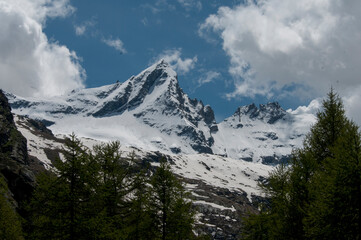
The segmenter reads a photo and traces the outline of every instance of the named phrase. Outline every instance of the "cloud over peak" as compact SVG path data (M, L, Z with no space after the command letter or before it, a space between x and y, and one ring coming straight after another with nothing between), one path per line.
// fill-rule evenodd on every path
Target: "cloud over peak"
M185 74L189 72L190 70L194 69L195 65L198 60L197 55L192 58L181 58L182 52L182 48L177 48L179 49L169 49L164 51L159 55L157 56L153 62L157 62L161 59L163 59L170 64L175 71L180 74Z

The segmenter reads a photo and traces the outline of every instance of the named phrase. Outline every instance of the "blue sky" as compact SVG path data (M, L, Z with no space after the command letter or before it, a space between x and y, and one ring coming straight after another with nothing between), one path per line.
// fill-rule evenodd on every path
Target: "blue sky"
M290 1L268 0L133 0L0 0L0 29L3 33L0 39L0 66L2 81L0 87L21 96L54 96L78 87L95 87L126 80L161 58L168 60L178 73L179 84L190 97L199 99L213 107L218 121L233 114L237 107L253 102L257 104L278 101L286 109L308 104L311 100L324 96L332 86L344 97L346 108L352 118L361 121L361 47L361 36L359 32L361 25L361 1L309 0Z

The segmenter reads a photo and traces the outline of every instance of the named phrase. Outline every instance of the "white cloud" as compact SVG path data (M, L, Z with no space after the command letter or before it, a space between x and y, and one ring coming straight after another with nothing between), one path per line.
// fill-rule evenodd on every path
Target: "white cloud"
M80 36L85 34L86 28L86 26L84 25L75 25L74 27L76 35Z
M347 116L358 124L358 126L361 126L361 86L359 86L352 91L351 91L345 96L343 98L344 103L346 111Z
M213 71L209 71L207 72L206 72L204 76L197 80L199 81L197 81L198 85L197 88L200 87L205 84L212 82L221 76L222 75L218 72Z
M181 54L182 49L178 48L180 49L174 49L166 50L157 57L154 62L158 62L161 59L163 59L170 64L175 71L180 74L185 74L187 73L194 68L197 61L197 55L192 58L186 58L182 59L181 56L182 52Z
M1 79L0 88L21 96L50 96L62 94L73 89L83 87L83 82L85 78L85 70L80 66L79 59L75 52L71 51L66 47L61 45L56 42L50 42L42 30L47 18L64 17L73 12L74 8L70 6L67 0L0 0L0 69Z
M122 54L125 54L127 52L122 41L119 38L115 39L110 38L108 39L103 38L102 41L107 45L111 47L112 47L118 51Z
M94 26L95 25L95 21L93 20L89 20L91 21L86 21L78 25L74 25L74 29L77 36L81 36L84 35L89 28Z
M360 86L361 66L361 35L359 29L361 29L361 1L357 0L342 1L338 0L267 0L255 1L249 0L246 4L242 4L233 8L221 7L216 14L210 15L200 27L200 32L206 35L207 31L213 31L221 37L224 49L230 59L229 72L235 77L235 91L229 94L228 97L250 96L261 95L268 96L281 91L290 91L289 95L300 97L312 98L316 96L322 96L333 86L343 95L348 95Z
M316 116L317 112L318 112L321 110L322 104L322 99L320 98L318 98L311 101L308 106L299 106L297 109L293 110L290 109L288 110L287 111L295 115L307 115L307 114L311 115Z
M357 87L353 92L351 92L347 95L342 97L342 100L344 104L344 107L346 111L346 116L360 126L361 126L361 115L360 111L361 107L361 97L360 93L361 91L361 87ZM287 111L295 115L304 116L302 117L312 116L316 116L317 112L318 112L322 109L322 105L323 99L327 99L327 95L322 98L317 98L313 100L306 106L299 106L297 109L293 110L289 109Z

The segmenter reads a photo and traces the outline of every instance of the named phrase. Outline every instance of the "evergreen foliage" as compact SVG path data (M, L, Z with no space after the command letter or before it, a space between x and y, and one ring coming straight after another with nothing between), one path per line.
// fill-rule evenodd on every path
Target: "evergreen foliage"
M19 240L25 239L23 237L20 219L15 210L11 205L9 201L6 196L7 195L9 191L8 190L7 185L2 175L0 173L0 239Z
M270 176L268 184L263 187L271 202L270 206L261 210L260 215L253 215L246 219L244 229L244 239L361 239L361 167L360 163L361 151L361 138L358 127L351 121L346 118L342 102L337 94L332 89L323 103L323 110L317 114L317 121L306 138L302 149L295 150L290 165L278 167Z
M153 225L151 217L150 204L149 196L150 197L149 181L146 170L142 169L137 173L135 175L132 184L132 190L133 198L130 204L129 209L130 213L127 219L127 226L126 230L128 233L127 239L132 240L143 240L152 239L154 236Z
M29 239L104 239L108 240L119 239L139 240L166 239L191 239L193 235L192 228L194 214L191 208L191 202L185 199L187 195L182 185L170 170L170 166L163 161L152 176L149 169L142 169L137 165L133 155L126 158L122 157L119 142L114 142L107 144L95 146L93 152L88 151L75 136L71 135L66 144L64 151L64 159L56 162L56 171L44 173L38 177L38 184L28 208L31 217L28 221L29 226Z
M191 238L192 234L192 226L194 219L194 214L191 208L191 202L185 200L186 194L183 186L179 181L172 173L169 165L163 160L151 179L151 187L152 185L150 200L151 206L151 217L152 221L155 225L154 227L156 239L168 240L187 239Z
M131 177L129 173L128 161L121 157L120 144L119 142L110 142L112 143L94 146L94 159L98 165L99 170L97 174L98 180L96 184L97 207L99 208L98 212L103 212L104 216L105 224L112 232L107 234L110 239L115 239L118 237L121 239L125 239L126 235L123 230L127 226L125 221L127 209L129 204L125 196L129 194L130 182Z
M73 133L66 142L64 152L64 161L59 159L55 164L56 172L44 173L38 177L38 186L35 191L33 199L30 204L32 230L31 237L35 239L90 239L94 232L89 231L95 216L93 203L94 195L94 186L96 182L96 165L89 156L89 154Z

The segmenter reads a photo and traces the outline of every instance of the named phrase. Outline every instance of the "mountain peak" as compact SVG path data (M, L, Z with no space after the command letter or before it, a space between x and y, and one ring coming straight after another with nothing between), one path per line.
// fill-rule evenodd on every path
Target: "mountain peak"
M156 63L157 67L158 66L170 67L170 64L163 58L161 59L157 62Z
M149 72L157 70L160 70L168 72L172 72L172 75L176 75L176 74L174 70L170 64L170 63L166 61L166 60L162 58L163 59L161 59L153 64L142 72L141 74L145 72Z
M286 115L286 111L282 108L278 102L270 102L266 104L260 104L258 108L254 103L244 106L239 107L235 113L234 115L238 115L240 120L242 116L246 116L252 120L258 119L266 122L270 124L272 124L282 118Z

